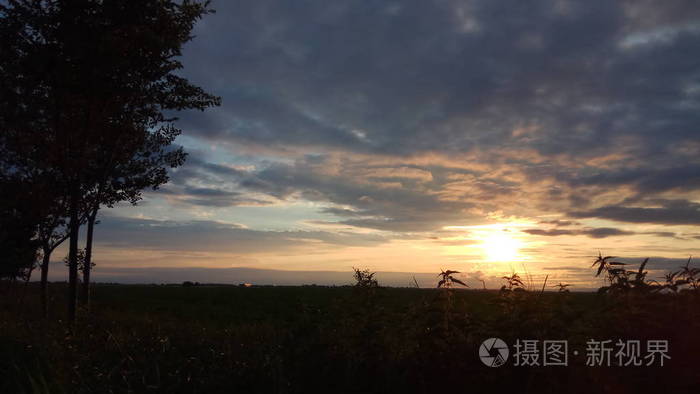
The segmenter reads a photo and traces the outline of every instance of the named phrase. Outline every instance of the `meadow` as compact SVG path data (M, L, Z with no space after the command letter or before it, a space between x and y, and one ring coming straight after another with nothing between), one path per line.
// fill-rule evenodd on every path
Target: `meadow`
M383 288L358 278L358 286L245 287L217 285L94 285L91 312L81 310L76 325L67 325L63 314L65 284L51 284L51 316L42 319L37 286L29 283L22 303L16 302L22 291L4 298L0 318L0 393L86 393L159 392L205 393L226 392L249 393L359 393L402 392L406 393L463 392L652 392L662 389L670 393L699 392L700 308L698 291L682 281L683 289L654 291L637 286L594 293L544 290L525 285L516 277L507 277L501 290L470 290L449 286L437 289ZM668 340L670 357L663 366L618 366L590 366L585 365L587 340ZM569 366L514 366L513 345L518 339L568 340ZM500 368L490 368L479 360L479 344L490 337L502 338L510 347L511 359Z

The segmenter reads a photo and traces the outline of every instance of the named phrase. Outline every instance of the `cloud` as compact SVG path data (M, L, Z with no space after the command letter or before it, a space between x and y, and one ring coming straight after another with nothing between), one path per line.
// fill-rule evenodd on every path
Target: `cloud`
M97 240L98 244L105 247L127 247L131 249L181 251L197 252L256 253L302 249L312 244L318 247L322 245L338 247L355 246L377 246L387 241L384 237L374 234L358 234L345 231L335 232L313 231L273 231L251 230L238 225L205 220L177 221L156 220L118 217L106 215L101 219Z
M189 180L169 189L177 203L215 207L262 204L297 198L323 203L322 209L349 225L396 231L426 231L457 223L475 222L493 210L522 216L576 211L577 217L633 216L650 213L610 201L610 196L656 198L665 193L690 193L700 188L700 145L697 141L697 125L700 121L700 58L691 54L700 43L697 14L689 3L542 0L529 3L476 0L468 2L440 1L365 2L361 4L314 2L293 5L275 0L243 3L218 2L216 12L197 25L197 38L184 50L185 76L223 96L223 106L211 112L183 114L184 131L192 138L227 148L235 155L258 153L266 159L252 170L238 170L208 161L203 157L175 176Z
M596 239L614 236L618 236L633 235L638 233L627 231L614 228L602 227L600 228L588 228L575 230L557 229L546 230L542 229L526 229L521 231L532 235L547 236L577 235L583 235Z
M700 164L685 164L687 165L660 169L639 167L630 169L630 168L608 171L601 171L596 174L568 181L575 185L593 185L611 187L617 187L627 185L634 187L638 192L644 194L665 192L671 190L691 191L700 189Z
M580 223L574 221L564 220L560 220L556 219L558 220L550 220L540 221L541 224L548 224L553 225L557 227L564 227L568 226L579 225Z
M700 225L700 204L683 200L667 200L658 202L660 206L654 207L605 206L586 211L574 211L569 213L570 216L578 218L589 218L593 217L613 220L622 222L641 223L654 223L672 225Z
M166 198L173 204L184 206L215 208L222 208L238 206L253 206L268 205L273 202L261 196L257 196L240 189L239 180L249 175L249 169L214 163L206 160L206 153L196 150L190 150L186 164L182 167L172 170L170 176L170 182L155 191L150 191L149 194Z
M186 119L200 136L244 144L274 146L283 149L323 147L361 152L404 154L431 150L460 152L493 145L529 146L546 153L565 152L589 157L615 149L609 144L629 135L637 151L661 151L672 143L692 139L696 120L694 96L688 97L685 83L693 81L698 61L685 51L698 41L698 32L684 29L658 45L641 44L631 48L620 47L630 36L669 25L643 23L641 16L676 7L635 6L633 12L621 2L589 1L561 7L562 1L538 1L525 8L517 2L471 1L468 6L458 2L404 1L388 12L385 3L343 4L312 2L292 7L281 1L217 5L219 12L198 26L198 39L186 52L186 73L224 96L224 106L213 114L194 114ZM513 135L512 131L534 123L533 132ZM662 23L689 24L687 18L670 18Z
M242 205L262 205L269 204L269 202L253 198L241 192L224 190L215 188L186 186L180 187L167 186L159 189L158 194L175 197L179 203L197 206L212 207L228 207Z
M552 230L536 229L524 229L523 232L533 235L546 236L553 236L570 235L574 235L578 232L571 230L566 230L556 229Z
M341 218L339 223L355 226L394 231L423 231L434 230L446 225L454 224L457 217L467 218L473 216L468 211L474 205L468 201L452 201L442 198L440 194L431 191L431 187L438 187L439 182L434 180L429 169L414 169L410 171L397 172L399 176L392 178L367 176L368 173L385 173L396 169L392 165L376 166L367 166L367 161L344 159L334 156L303 157L291 164L275 164L255 173L241 181L241 186L253 191L273 196L280 199L296 197L312 201L332 203L336 206L322 208L323 213L331 213ZM406 176L407 173L421 175L417 176Z
M582 233L592 238L603 238L612 236L633 235L636 233L630 231L626 231L614 228L595 228L589 229L582 230Z

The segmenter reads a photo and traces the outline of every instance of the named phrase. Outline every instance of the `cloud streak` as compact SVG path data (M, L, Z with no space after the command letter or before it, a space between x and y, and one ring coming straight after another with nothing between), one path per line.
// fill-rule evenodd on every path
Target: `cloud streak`
M579 218L594 217L614 220L622 222L641 223L656 223L672 225L700 225L700 204L682 200L674 200L670 201L661 201L660 207L637 207L615 206L605 206L586 211L575 211L570 213L571 216Z

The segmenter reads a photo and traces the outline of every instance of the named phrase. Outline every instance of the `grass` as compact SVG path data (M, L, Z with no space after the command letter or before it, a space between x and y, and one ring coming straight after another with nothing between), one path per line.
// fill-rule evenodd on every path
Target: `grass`
M236 392L293 393L324 392L381 392L432 393L437 391L602 392L647 392L656 387L671 392L697 392L700 376L696 370L700 348L700 300L696 291L656 292L575 293L524 289L515 277L507 277L501 291L459 289L450 287L438 289L355 287L280 287L95 285L92 312L81 314L79 323L72 330L63 323L63 284L52 284L52 316L46 320L39 318L38 288L31 284L23 307L5 298L0 315L0 392L36 393L55 392L172 392L195 393ZM663 367L585 367L585 355L571 356L570 367L515 367L487 368L477 358L480 341L497 336L512 346L516 339L568 339L570 348L584 350L587 339L669 339L672 359Z

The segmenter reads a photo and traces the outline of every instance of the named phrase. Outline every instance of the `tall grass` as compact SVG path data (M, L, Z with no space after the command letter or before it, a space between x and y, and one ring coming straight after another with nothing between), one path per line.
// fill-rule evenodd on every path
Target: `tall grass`
M572 392L605 385L643 393L655 388L681 393L699 384L695 356L700 353L700 301L697 270L690 260L659 283L648 278L647 268L654 261L644 260L637 267L600 255L591 274L606 278L605 289L597 294L570 292L568 284L529 283L516 273L504 277L499 290L463 290L456 271L446 269L439 274L436 289L382 288L377 275L368 270L354 270L355 286L331 288L324 287L270 288L143 286L96 286L93 313L83 315L75 331L69 332L59 315L47 320L31 319L32 312L19 316L10 304L2 304L0 311L0 392L245 392L286 393L319 392L382 392L429 393L449 387L483 391ZM621 368L593 369L581 367L583 361L572 356L571 367L558 369L502 367L494 370L483 366L476 355L480 342L496 336L512 345L516 339L568 339L570 348L585 349L586 339L669 339L672 351L670 363L662 369Z

